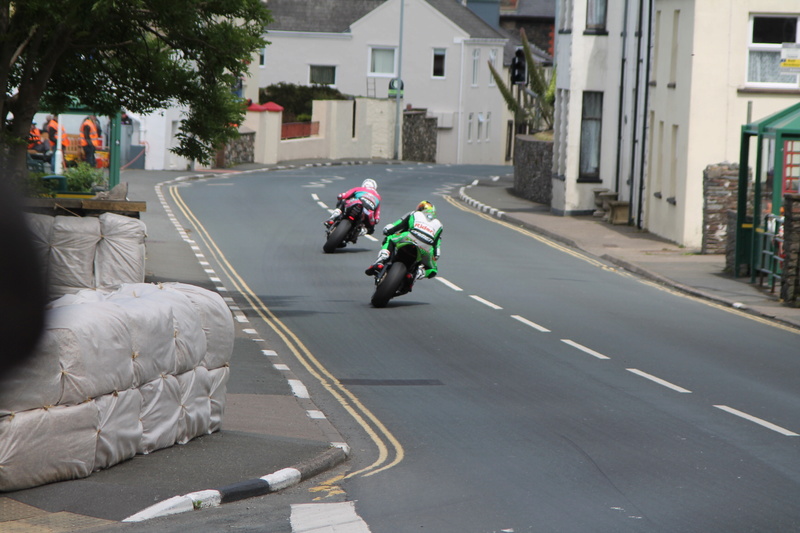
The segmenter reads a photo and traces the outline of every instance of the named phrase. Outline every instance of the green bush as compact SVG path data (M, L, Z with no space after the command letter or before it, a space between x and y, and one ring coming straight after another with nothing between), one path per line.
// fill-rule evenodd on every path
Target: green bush
M102 170L95 168L84 162L79 162L77 166L69 168L65 171L64 175L67 179L67 190L71 192L91 192L93 187L104 188L107 186L107 180Z
M307 86L281 82L273 85L268 86L259 90L259 103L263 104L271 101L276 103L284 108L283 117L283 123L302 121L300 116L307 116L309 121L312 114L312 100L345 100L350 98L336 89L323 85L317 85Z

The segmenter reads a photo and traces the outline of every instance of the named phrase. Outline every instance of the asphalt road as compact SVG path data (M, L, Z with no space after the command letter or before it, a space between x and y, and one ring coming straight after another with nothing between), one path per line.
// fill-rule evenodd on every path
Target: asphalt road
M236 276L269 318L255 327L282 331L295 354L294 369L354 452L337 480L321 480L283 496L287 502L309 501L309 488L333 501L350 500L374 533L417 531L455 532L526 531L774 531L800 528L798 438L730 415L741 410L770 421L779 428L797 428L800 399L795 381L800 362L790 357L797 336L679 295L608 268L596 260L464 208L448 197L458 186L508 169L495 167L373 166L250 173L189 182L176 191L230 275ZM365 238L335 254L322 254L322 222L337 193L359 184L366 177L377 179L384 202L382 227L425 199L434 201L445 227L439 279L420 282L411 293L378 310L368 305L373 283L362 271L375 257L379 242ZM261 514L257 501L246 512Z

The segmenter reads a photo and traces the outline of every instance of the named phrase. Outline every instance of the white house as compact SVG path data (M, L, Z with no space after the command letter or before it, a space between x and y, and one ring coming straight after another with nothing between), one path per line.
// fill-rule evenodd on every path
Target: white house
M506 39L458 0L401 0L383 0L269 0L268 5L275 20L267 29L265 37L269 43L251 67L250 78L244 81L244 96L258 102L258 89L281 82L306 85L326 83L345 94L375 98L389 98L389 82L399 76L403 81L403 97L401 107L423 108L438 119L437 163L456 163L504 164L509 114L501 95L491 77L487 62L492 61L500 68Z
M647 0L624 2L601 0L558 0L556 52L557 83L554 156L553 211L564 214L590 213L594 208L593 188L607 188L618 193L619 199L630 201L630 218L635 225L686 247L699 248L702 239L703 171L710 164L738 161L741 126L794 104L800 96L797 74L780 71L782 42L800 43L800 3L775 0Z
M738 162L742 125L765 117L796 103L800 97L799 74L780 72L782 43L800 43L800 3L781 0L655 0L652 29L653 45L651 62L648 119L650 129L644 225L652 232L690 247L698 247L702 239L703 171L708 165L723 162Z

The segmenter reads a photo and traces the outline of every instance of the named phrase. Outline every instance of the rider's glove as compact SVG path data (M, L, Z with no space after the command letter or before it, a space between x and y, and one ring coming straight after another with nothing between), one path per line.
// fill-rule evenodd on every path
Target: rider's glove
M420 280L425 278L426 277L425 273L425 269L421 264L417 269L416 276L416 280Z

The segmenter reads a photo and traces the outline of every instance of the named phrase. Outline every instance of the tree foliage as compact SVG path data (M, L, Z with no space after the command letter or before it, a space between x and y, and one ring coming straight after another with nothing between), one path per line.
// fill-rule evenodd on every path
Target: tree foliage
M25 170L25 141L34 115L40 111L60 113L71 107L85 107L100 115L114 116L122 108L137 113L147 113L170 106L180 106L187 110L178 136L180 145L173 150L180 155L203 162L209 161L215 148L238 134L232 124L240 123L244 112L243 102L232 93L231 88L246 70L253 52L267 43L262 39L264 28L271 20L269 12L260 0L0 0L0 112L0 168L17 178L23 178Z
M513 92L505 82L500 74L489 61L489 67L497 86L506 102L508 109L514 113L516 122L521 123L531 123L535 125L543 124L547 129L551 129L553 125L554 108L555 70L548 81L543 65L534 60L524 28L520 32L526 64L526 90L519 100L514 97Z
M272 101L284 107L283 122L295 122L299 117L312 115L313 100L343 100L349 98L336 89L325 85L314 85L308 86L282 82L260 89L259 100L261 104Z

